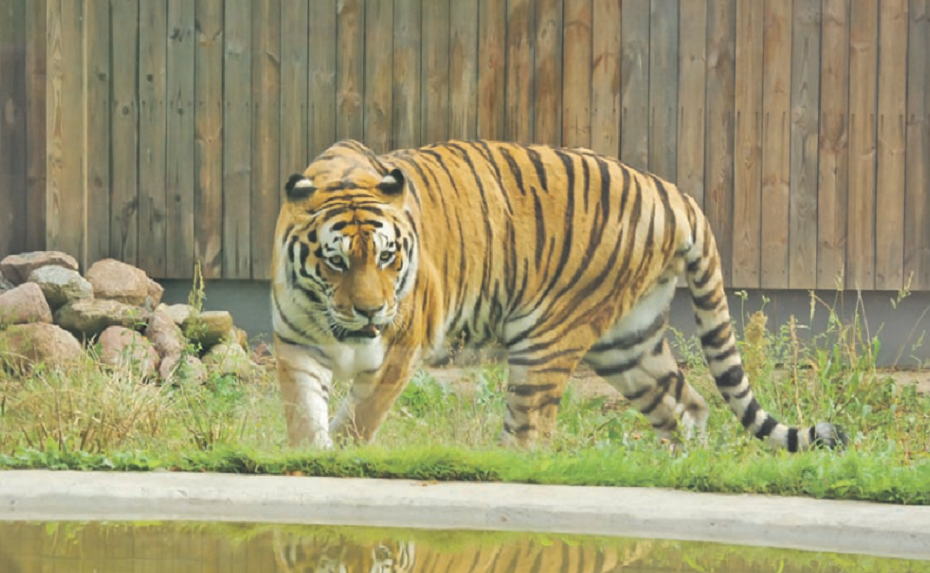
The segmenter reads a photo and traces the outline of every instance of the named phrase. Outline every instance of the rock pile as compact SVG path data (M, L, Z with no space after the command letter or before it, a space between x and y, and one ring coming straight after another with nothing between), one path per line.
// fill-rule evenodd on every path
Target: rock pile
M144 378L169 381L182 373L186 379L204 380L207 368L225 375L246 376L254 366L245 351L245 333L233 325L233 317L226 311L199 312L188 305L166 305L161 303L163 288L140 269L113 259L95 262L82 277L77 261L68 254L55 251L41 251L8 256L0 262L0 362L17 367L26 367L40 363L53 367L68 365L82 358L87 346L101 363L112 366L129 366Z

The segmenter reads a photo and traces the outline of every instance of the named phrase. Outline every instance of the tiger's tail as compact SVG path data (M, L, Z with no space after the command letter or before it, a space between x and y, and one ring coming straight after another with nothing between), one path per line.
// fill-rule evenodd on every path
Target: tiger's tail
M695 208L696 215L690 247L685 255L687 281L695 313L702 349L717 388L745 429L768 444L794 452L803 451L819 445L833 448L844 446L849 440L841 428L829 423L819 423L804 430L783 424L762 408L755 397L743 368L734 335L723 282L719 253L708 220Z

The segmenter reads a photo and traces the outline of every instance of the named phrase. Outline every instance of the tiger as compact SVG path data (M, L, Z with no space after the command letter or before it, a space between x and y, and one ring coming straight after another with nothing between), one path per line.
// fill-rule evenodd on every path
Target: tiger
M286 181L275 232L271 288L274 351L290 446L328 449L350 443L370 443L416 368L443 363L454 340L476 349L495 344L503 348L507 367L506 408L499 444L527 449L550 442L561 400L571 374L583 363L614 387L645 417L660 438L677 445L697 432L705 437L709 409L701 395L686 381L666 337L670 305L679 277L684 277L694 310L699 340L716 387L746 431L773 448L799 452L815 447L838 448L848 441L841 426L821 421L805 430L783 424L761 407L751 388L734 338L717 247L711 226L693 198L664 178L588 149L483 140L456 140L378 154L355 139L336 141ZM329 400L334 382L350 382L347 396L329 421Z

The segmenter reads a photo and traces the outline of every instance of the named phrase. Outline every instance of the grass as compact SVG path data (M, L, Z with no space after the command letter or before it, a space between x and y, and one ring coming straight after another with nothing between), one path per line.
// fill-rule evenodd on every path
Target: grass
M794 320L778 331L769 331L764 310L740 316L736 322L747 372L763 406L786 422L805 426L822 420L841 424L850 433L850 445L844 452L812 452L796 455L773 452L746 433L714 389L695 340L675 333L675 343L690 380L708 400L711 410L707 444L691 442L675 453L658 440L643 417L624 402L608 397L586 398L571 387L564 398L557 431L550 445L532 452L507 451L496 446L504 409L505 368L497 364L468 368L469 392L458 392L423 371L417 373L390 414L373 445L328 453L288 450L280 401L270 358L251 379L243 381L211 374L205 384L179 383L162 386L141 381L131 369L106 369L89 352L84 362L65 372L39 367L30 372L0 371L0 468L35 468L105 470L171 470L514 482L614 486L655 486L697 491L794 495L930 506L930 396L918 393L912 384L901 384L874 366L880 336L871 334L861 313L850 323L843 323L830 305L812 295L811 324L817 311L828 313L828 327L821 335L804 337L805 325ZM347 390L341 386L334 402Z

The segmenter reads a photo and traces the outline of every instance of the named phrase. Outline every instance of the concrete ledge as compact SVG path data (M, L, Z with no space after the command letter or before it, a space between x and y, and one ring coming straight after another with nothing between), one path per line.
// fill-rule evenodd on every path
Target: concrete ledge
M702 494L642 488L603 488L509 484L431 483L402 480L347 479L159 472L145 473L109 473L30 471L0 471L0 520L72 521L77 520L181 520L408 527L412 528L528 531L689 540L862 554L930 560L930 507L908 507L869 503L758 496Z

